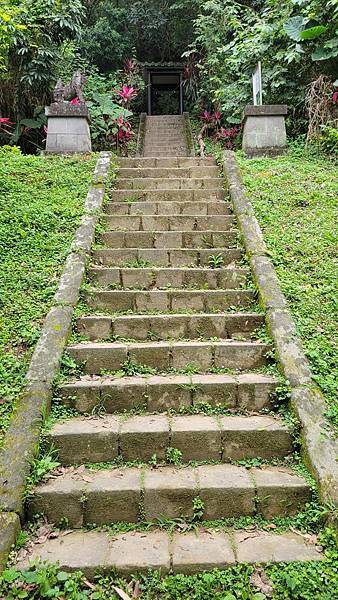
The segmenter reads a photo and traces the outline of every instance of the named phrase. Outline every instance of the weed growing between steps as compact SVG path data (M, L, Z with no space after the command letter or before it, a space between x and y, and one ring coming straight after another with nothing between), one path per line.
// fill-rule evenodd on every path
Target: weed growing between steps
M314 378L323 391L328 405L327 416L333 425L338 425L338 403L337 352L333 341L336 336L336 299L337 295L336 276L336 216L338 188L337 166L326 157L305 152L303 147L294 146L286 156L270 159L245 160L240 153L238 158L246 186L258 218L283 291L289 304L307 355L312 367Z
M214 570L194 575L169 575L162 577L160 572L150 572L146 574L136 574L128 578L122 578L113 573L103 576L98 574L91 583L79 572L71 574L63 572L57 565L38 564L20 572L13 567L7 568L0 578L0 594L7 599L21 598L38 599L47 597L62 598L66 600L113 600L121 598L121 589L130 599L138 597L142 600L179 600L183 598L189 600L266 600L268 597L253 585L254 566L248 565L237 565L225 570ZM280 564L265 566L264 570L271 583L272 591L270 597L274 600L336 600L338 593L337 570L338 555L333 530L326 529L318 541L325 547L325 559L318 562ZM21 535L17 547L18 551L26 542L25 536ZM119 592L114 591L114 587L118 588Z
M1 204L0 249L1 258L0 281L1 297L0 346L0 446L2 435L7 427L16 398L22 388L32 351L38 338L43 319L49 309L75 230L80 218L96 160L95 156L74 157L70 158L27 156L6 152L1 158L0 188Z

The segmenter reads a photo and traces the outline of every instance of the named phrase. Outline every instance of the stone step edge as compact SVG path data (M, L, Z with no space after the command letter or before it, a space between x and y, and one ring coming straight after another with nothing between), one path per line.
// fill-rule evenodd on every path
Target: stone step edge
M85 377L62 384L59 389L63 404L69 407L74 408L81 414L89 414L101 405L107 414L132 410L143 404L149 412L165 411L170 409L179 412L181 407L195 407L199 405L202 394L203 401L213 406L225 404L229 410L248 411L256 411L273 408L275 392L280 382L278 378L273 376L259 373L244 373L236 375L221 375L217 374L203 375L150 375L144 376L138 375L115 378L108 376Z
M256 313L246 313L200 313L193 315L163 313L156 315L143 315L137 314L113 316L94 314L79 316L76 320L77 332L82 335L90 341L98 341L111 340L114 336L141 341L151 340L151 334L156 339L160 340L167 339L188 339L203 339L207 340L216 337L220 339L235 339L242 335L242 339L254 338L254 332L264 324L264 316Z
M230 264L237 264L243 256L243 249L237 246L226 248L222 247L206 248L168 248L164 249L158 248L116 248L102 247L94 249L92 253L92 266L98 264L104 266L123 266L133 261L144 260L152 263L155 259L157 266L163 266L167 268L171 266L175 268L184 266L187 267L191 266L193 261L193 268L208 265L211 257L217 255L221 255L224 267ZM188 261L185 265L185 261Z
M86 342L68 346L67 351L76 363L83 366L85 374L99 374L105 371L114 372L120 370L126 362L135 362L156 370L160 372L167 372L171 369L185 369L188 364L193 364L198 373L205 373L214 368L226 368L244 371L260 367L267 364L269 354L272 350L273 346L258 341L257 343L248 341L244 342L224 340L216 341L190 341L171 341L127 343Z
M70 527L80 528L85 524L105 525L114 522L143 523L153 523L162 518L173 519L193 517L194 511L194 499L199 497L203 504L203 520L212 521L224 518L259 515L266 519L295 514L311 500L312 490L305 478L285 467L248 468L231 464L204 464L197 466L163 466L155 467L147 465L91 469L80 467L63 468L61 474L39 484L32 490L28 508L29 517L35 514L44 514L48 521L57 523L64 517L68 519Z
M164 531L154 529L150 531L132 531L110 535L103 531L81 531L60 533L57 538L35 543L31 548L27 557L15 566L20 569L27 568L30 561L38 559L59 564L61 569L67 571L81 571L88 579L93 579L96 573L107 573L113 570L123 576L139 573L146 573L149 569L160 570L162 576L168 573L191 574L214 569L226 569L236 564L244 564L259 565L323 560L324 556L320 547L310 544L298 533L288 532L278 534L264 531L228 530L223 532L218 530L196 530L186 533L175 533L171 535Z
M266 460L277 459L282 460L289 456L293 448L291 432L281 418L263 415L258 416L182 415L171 416L163 414L131 416L119 414L99 417L71 417L66 420L56 422L46 436L47 443L58 451L58 460L63 465L112 462L119 458L125 462L132 461L149 462L155 454L157 461L171 464L167 453L170 448L177 449L181 454L181 463L213 461L223 463L251 458Z

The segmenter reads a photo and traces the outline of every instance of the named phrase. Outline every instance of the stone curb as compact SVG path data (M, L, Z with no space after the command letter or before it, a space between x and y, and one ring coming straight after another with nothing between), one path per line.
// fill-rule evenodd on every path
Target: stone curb
M20 520L18 516L14 513L0 513L0 534L1 532L0 541L0 573L5 568L8 556L10 552L11 548L15 542L18 534L20 530Z
M145 137L146 119L146 113L141 113L140 116L138 135L137 140L136 153L136 157L142 157L143 155L144 141Z
M188 152L190 157L195 157L195 153L194 142L191 126L191 124L188 111L183 113L185 131L187 142Z
M261 303L267 314L267 321L270 333L275 343L280 369L291 385L291 407L300 421L303 457L308 467L318 484L322 501L338 505L338 470L336 459L338 452L338 445L330 435L325 422L325 402L319 389L312 380L310 366L296 332L296 327L279 284L274 267L268 253L260 227L251 204L247 197L246 191L234 153L226 150L223 155L223 167L234 209L259 295Z
M53 305L47 315L26 376L26 385L19 399L10 425L5 435L3 448L0 452L0 562L0 569L4 566L6 558L20 528L20 521L24 516L24 493L26 480L30 471L30 465L36 454L38 448L40 431L43 420L49 414L53 389L53 382L59 368L61 359L71 327L73 310L79 298L80 288L85 272L87 258L94 238L95 228L103 202L111 159L111 153L102 152L96 164L91 185L89 189L84 207L84 213L80 225L75 234L73 243L65 264L54 299Z

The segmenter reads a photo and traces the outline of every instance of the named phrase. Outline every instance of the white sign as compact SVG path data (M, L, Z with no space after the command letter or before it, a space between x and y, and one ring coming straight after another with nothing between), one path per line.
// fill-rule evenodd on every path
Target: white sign
M255 70L252 76L253 94L253 101L254 105L262 105L262 79L261 66L261 62L259 61Z

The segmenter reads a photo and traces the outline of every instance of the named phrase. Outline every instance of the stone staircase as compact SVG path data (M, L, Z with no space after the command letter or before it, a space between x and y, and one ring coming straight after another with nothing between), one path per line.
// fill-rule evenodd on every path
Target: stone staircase
M293 532L279 535L270 532L221 529L216 520L258 515L266 519L295 514L312 497L308 483L283 463L293 450L291 432L275 411L277 379L268 372L272 347L256 336L264 324L264 316L256 310L254 290L248 286L248 274L237 239L236 223L215 160L176 156L185 147L180 138L180 117L151 117L148 121L144 152L154 151L157 156L177 154L172 158L120 159L119 175L104 214L106 230L101 236L102 247L93 251L93 260L88 272L91 288L87 293L88 313L77 319L77 331L82 341L69 346L68 351L84 374L62 385L59 394L63 405L76 410L78 415L56 423L48 434L48 443L57 450L62 468L59 473L36 487L28 507L29 517L43 513L51 523L62 523L73 531L34 546L30 556L60 562L63 569L81 569L89 577L115 567L122 575L150 568L187 573L245 562L259 562L319 559L318 551ZM196 512L210 523L199 531L169 533L171 521L198 523ZM155 132L166 129L174 132L173 143L165 150L162 142L154 146ZM249 459L259 458L267 462L263 467L252 466ZM114 535L104 528L115 523ZM268 463L278 458L278 467ZM247 466L235 464L246 459Z
M148 116L146 119L146 126L143 155L153 157L183 157L188 155L187 142L184 119L184 115L170 115L168 116ZM175 177L175 173L170 176Z

